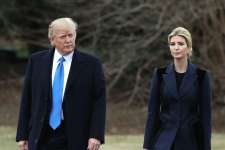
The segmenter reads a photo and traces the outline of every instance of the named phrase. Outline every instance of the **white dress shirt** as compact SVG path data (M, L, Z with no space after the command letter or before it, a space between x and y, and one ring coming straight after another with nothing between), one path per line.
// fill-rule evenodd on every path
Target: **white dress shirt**
M65 60L63 63L64 69L64 78L63 87L62 102L63 100L66 86L69 73L72 60L74 52L73 50L72 52L66 55L63 55L63 56ZM54 54L53 59L52 74L52 87L53 85L54 78L56 70L56 69L60 61L59 60L62 56L58 51L56 48ZM62 116L63 118L63 113Z

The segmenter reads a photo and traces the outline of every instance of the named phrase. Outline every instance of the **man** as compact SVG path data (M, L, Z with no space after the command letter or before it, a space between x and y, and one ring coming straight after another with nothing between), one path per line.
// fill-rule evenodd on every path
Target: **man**
M99 150L100 144L104 143L105 117L106 110L105 89L105 82L101 64L97 58L80 52L75 49L75 44L77 25L71 18L60 18L53 21L49 26L49 30L48 37L53 48L51 50L43 51L34 54L30 57L25 78L21 102L18 126L16 139L20 150L86 150Z

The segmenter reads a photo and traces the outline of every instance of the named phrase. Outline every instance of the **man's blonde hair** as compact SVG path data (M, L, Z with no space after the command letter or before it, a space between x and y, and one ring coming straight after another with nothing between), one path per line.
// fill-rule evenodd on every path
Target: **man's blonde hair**
M54 33L55 27L61 24L66 24L70 26L76 31L78 27L78 25L75 21L74 22L72 18L64 17L65 18L60 18L56 19L49 24L48 33L48 37L49 39L53 37Z
M172 30L172 31L168 36L168 44L169 44L172 37L175 36L182 36L185 40L187 44L187 47L190 48L191 51L190 52L189 56L193 55L192 54L192 39L191 34L186 28L180 27L178 27Z

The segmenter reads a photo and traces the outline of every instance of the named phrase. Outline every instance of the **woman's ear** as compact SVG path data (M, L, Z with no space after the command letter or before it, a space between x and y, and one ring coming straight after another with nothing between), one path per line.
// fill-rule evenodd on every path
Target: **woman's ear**
M188 57L192 56L192 48L189 48L188 53Z

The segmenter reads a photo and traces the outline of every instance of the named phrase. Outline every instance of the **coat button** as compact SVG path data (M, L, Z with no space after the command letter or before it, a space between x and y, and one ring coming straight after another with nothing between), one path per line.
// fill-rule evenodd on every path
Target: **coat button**
M42 117L40 121L42 124L44 121L44 117Z
M36 145L38 143L38 139L35 139L34 143L35 142Z

